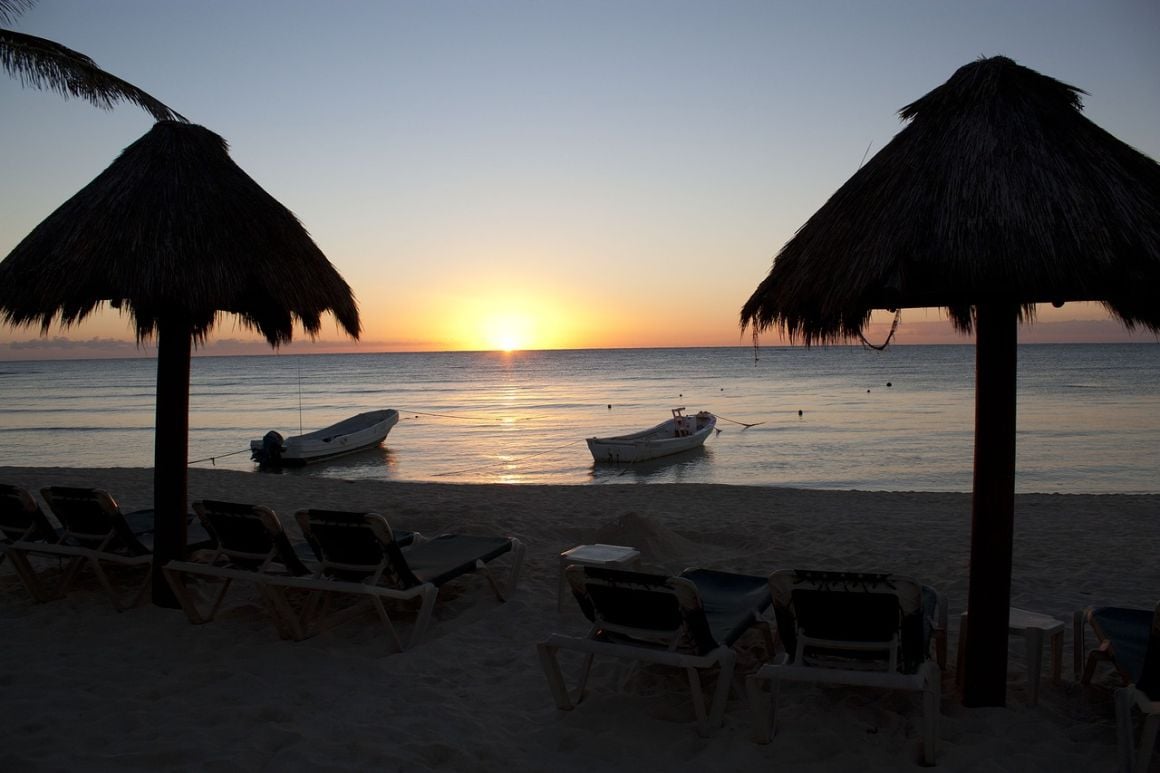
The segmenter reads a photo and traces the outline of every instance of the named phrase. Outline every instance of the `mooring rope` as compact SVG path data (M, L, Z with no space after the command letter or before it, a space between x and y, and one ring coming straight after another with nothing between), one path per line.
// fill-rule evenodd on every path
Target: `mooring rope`
M764 422L747 423L731 419L718 414L712 414L718 419L737 424L747 429L751 427L760 425L766 423Z
M498 416L466 416L416 411L403 408L398 408L401 418L408 418L402 414L412 414L418 416L427 416L457 420L474 421L489 420L500 421L504 421L512 417ZM515 417L515 421L525 421L532 420L543 417L530 416L525 417Z
M190 461L186 464L191 465L209 461L216 467L216 458L222 458L242 453L248 452L252 449L247 448L240 450L208 457L201 459Z

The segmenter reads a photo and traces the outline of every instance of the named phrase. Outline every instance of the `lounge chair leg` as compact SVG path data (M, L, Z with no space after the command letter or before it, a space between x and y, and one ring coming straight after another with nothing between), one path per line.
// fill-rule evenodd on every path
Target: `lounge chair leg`
M376 611L388 632L393 648L393 652L400 652L404 649L399 636L380 598L374 595L371 600L375 607Z
M162 572L174 595L191 624L197 625L206 623L212 620L216 606L211 611L208 616L203 616L198 609L194 597L179 574L163 566ZM219 596L224 595L223 591Z
M710 728L710 718L707 713L703 691L697 668L685 667L692 697L694 711L697 722L697 731L699 735L704 736L708 735Z
M152 585L153 566L151 562L145 576L129 604L125 609L134 608L144 603L147 596L150 592Z
M1073 615L1073 676L1076 681L1080 680L1083 667L1083 655L1085 646L1084 639L1084 625L1086 613L1084 610L1077 610Z
M1132 686L1116 689L1114 698L1115 704L1119 769L1124 773L1144 773L1148 770L1160 725L1160 714L1148 714L1144 716L1138 746L1134 742L1133 737L1134 733L1132 711L1137 697L1136 688Z
M513 540L511 565L506 583L503 588L498 584L491 572L483 561L477 560L475 566L475 571L482 573L488 582L499 601L505 602L507 596L514 591L520 574L525 547L519 540Z
M221 605L232 582L232 578L226 578L222 584L221 588L217 594L211 607L208 618L210 621L214 618L219 610Z
M259 586L259 591L270 610L272 620L279 633L280 638L288 638L294 641L301 641L308 637L308 633L304 623L304 618L296 614L283 591L263 584Z
M591 669L595 656L592 654L587 654L584 659L580 672L577 684L577 688L571 699L577 704L582 701L585 693L587 682L591 673Z
M506 586L506 593L509 595L515 591L521 572L524 556L526 548L520 540L513 539L512 556L512 561Z
M64 597L67 593L84 563L87 559L83 556L76 556L70 560L63 572L60 584L58 590L57 597Z
M1160 714L1150 714L1145 716L1137 752L1133 773L1145 773L1148 769L1150 760L1153 754L1160 728Z
M1042 630L1035 628L1025 630L1029 697L1029 706L1037 706L1042 666L1042 657L1043 647Z
M1108 661L1110 659L1107 653L1107 641L1100 644L1098 648L1089 652L1085 663L1081 681L1084 686L1089 685L1094 675L1096 666L1099 661Z
M44 602L55 599L60 598L60 595L52 595L47 592L39 581L35 570L25 555L18 551L12 550L7 553L19 578L36 602Z
M716 729L722 725L736 661L736 654L730 649L721 652L719 676L709 714L710 729Z
M753 718L753 741L760 744L769 744L772 734L772 693L762 689L761 683L765 679L758 674L752 674L746 680L746 684L750 707Z
M1126 687L1115 690L1114 698L1116 719L1118 759L1118 770L1124 773L1130 773L1133 769L1133 725L1131 712L1134 695L1134 687Z
M330 612L334 595L325 590L317 589L310 592L303 604L302 610L299 616L299 624L304 638L315 635L328 627L339 624L345 618L343 614L336 612L332 618Z
M421 640L429 626L438 593L438 589L433 586L426 586L421 593L421 602L410 640L409 646L413 647Z
M926 686L924 692L923 747L924 762L929 765L934 765L937 754L937 744L941 697L941 673L937 668L931 667L927 671Z
M151 584L152 570L152 564L150 564L143 581L131 597L128 604L124 604L120 595L112 585L100 562L96 557L91 556L86 559L90 564L95 574L117 612L121 612L139 605L143 602Z
M500 602L504 602L505 598L503 590L496 581L493 575L484 562L478 559L475 563L473 571L483 575L495 595Z
M558 708L562 710L570 710L574 708L574 704L569 698L569 694L562 675L557 658L558 648L545 643L538 643L537 648L541 664L548 682L550 690Z

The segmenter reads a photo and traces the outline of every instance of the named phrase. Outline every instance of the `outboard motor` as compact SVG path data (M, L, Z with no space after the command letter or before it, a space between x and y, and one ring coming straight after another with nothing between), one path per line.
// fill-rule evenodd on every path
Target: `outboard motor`
M281 459L281 454L284 440L282 435L276 431L271 430L263 436L261 449L254 450L251 458L262 466L279 466Z

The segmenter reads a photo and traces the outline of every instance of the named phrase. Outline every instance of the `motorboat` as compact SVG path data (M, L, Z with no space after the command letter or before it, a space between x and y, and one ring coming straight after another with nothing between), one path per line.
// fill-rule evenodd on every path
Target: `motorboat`
M700 447L715 429L717 417L710 412L701 411L691 416L684 415L685 408L673 408L671 418L649 429L626 435L588 438L586 443L596 462L633 463L667 456Z
M392 408L361 413L319 430L301 435L285 438L277 431L270 431L260 440L251 440L250 447L253 460L264 466L299 466L331 459L378 446L386 437L399 418L398 412Z

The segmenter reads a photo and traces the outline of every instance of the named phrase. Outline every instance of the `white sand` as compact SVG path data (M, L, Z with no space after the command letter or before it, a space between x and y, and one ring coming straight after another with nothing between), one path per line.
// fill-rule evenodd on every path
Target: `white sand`
M0 568L3 667L0 672L0 770L153 769L234 770L379 769L393 771L706 770L891 771L919 764L921 703L917 697L802 685L782 689L777 736L768 747L751 743L749 710L734 696L723 728L708 740L696 735L684 676L647 668L619 688L620 667L610 660L595 670L590 697L571 713L555 710L536 656L535 643L551 632L584 633L586 624L571 600L556 612L557 554L572 545L596 542L637 545L649 565L675 572L690 564L760 574L779 568L833 568L907 573L946 592L951 608L951 668L957 643L958 613L965 607L969 524L968 494L831 492L707 485L487 486L358 482L192 469L189 495L265 503L287 516L303 506L378 510L400 527L431 533L460 530L516 535L529 546L521 586L501 605L478 577L461 580L444 589L427 641L403 654L387 654L387 641L373 615L300 643L280 641L251 593L232 591L230 605L214 623L192 627L180 612L149 606L116 614L95 583L81 584L65 600L34 604L6 562ZM1051 614L1068 623L1063 684L1044 679L1038 708L1026 706L1022 641L1012 638L1008 708L966 710L954 690L953 672L945 675L938 766L941 770L1112 770L1116 750L1110 674L1101 670L1094 687L1084 690L1072 680L1070 614L1089 603L1148 606L1160 597L1160 496L1018 496L1012 604ZM0 468L0 480L35 490L50 484L99 485L113 492L126 510L151 506L151 470ZM744 653L742 668L754 669L753 647Z

